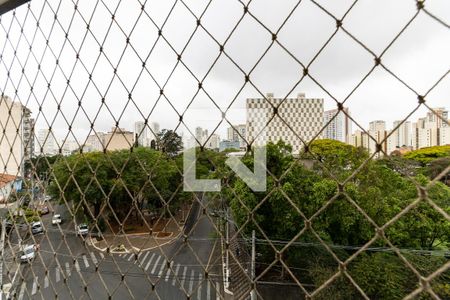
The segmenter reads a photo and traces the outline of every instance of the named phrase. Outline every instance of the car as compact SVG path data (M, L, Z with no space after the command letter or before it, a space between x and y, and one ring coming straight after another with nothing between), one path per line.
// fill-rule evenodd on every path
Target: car
M20 261L23 263L32 261L35 258L36 254L37 246L35 245L28 245L24 247L22 253L21 251Z
M88 229L88 225L83 223L83 224L78 225L78 227L76 224L75 231L76 229L76 234L80 236L85 236L87 235L89 230Z
M7 233L11 232L14 226L13 222L9 220L6 220L5 223L5 227L6 233Z
M62 223L62 219L60 214L55 214L52 218L52 225L62 224L60 223Z
M45 201L49 201L53 198L51 196L47 195L45 195L44 198Z
M48 206L42 206L39 210L40 214L43 215L47 214L49 213L49 209Z
M36 234L43 233L44 231L43 225L42 222L38 221L39 222L35 222L31 224L31 228L32 234Z

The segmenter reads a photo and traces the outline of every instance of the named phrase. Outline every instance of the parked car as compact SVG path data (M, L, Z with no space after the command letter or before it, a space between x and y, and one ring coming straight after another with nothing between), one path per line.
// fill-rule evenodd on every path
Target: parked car
M87 235L89 231L88 229L88 225L83 223L83 224L78 225L78 227L76 224L75 231L76 229L76 234L80 236L85 236Z
M60 214L55 214L52 218L52 225L62 224L60 223L62 223L62 219Z
M21 251L20 261L23 262L23 263L32 261L35 257L37 248L36 245L28 245L24 247L22 253Z
M5 229L7 234L9 234L13 228L14 226L13 222L9 220L6 220L5 223Z
M42 206L39 210L40 214L43 215L47 214L49 213L49 209L48 206Z
M31 228L32 234L37 234L42 233L44 232L44 228L42 222L38 221L40 222L35 222L31 224Z

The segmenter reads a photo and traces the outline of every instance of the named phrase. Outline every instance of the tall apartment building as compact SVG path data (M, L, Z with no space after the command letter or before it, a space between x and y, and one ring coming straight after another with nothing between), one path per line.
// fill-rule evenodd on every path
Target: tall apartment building
M245 148L247 144L245 140L246 136L246 124L238 124L228 128L227 131L227 140L230 141L235 141L239 142L240 146L240 148Z
M37 140L37 150L36 152L40 155L55 155L59 153L58 144L52 130L46 129L41 129L38 131Z
M344 143L349 143L352 131L351 121L349 117L350 113L349 108L344 108L342 112L337 109L329 110L324 112L324 126L328 124L326 128L324 129L323 134L324 139L331 139L343 142Z
M146 125L143 121L139 121L134 123L134 136L135 134L134 140L138 139L137 140L139 146L150 147L152 143L152 141L156 141L156 137L159 132L160 132L160 128L159 123L155 122L150 122L150 123Z
M321 138L320 132L323 126L323 121L324 107L322 98L306 98L304 93L299 93L296 98L274 98L274 94L270 93L265 98L250 98L246 100L247 123L247 140L250 142L254 141L254 145L264 145L270 141L276 142L282 140L291 145L294 153L298 153L304 145L301 140L308 142L315 138ZM275 110L278 112L274 115Z
M205 147L209 149L213 149L214 150L219 149L220 137L218 134L212 134L207 141Z
M24 176L24 162L33 156L34 148L34 121L31 117L31 111L19 102L13 101L8 96L0 97L0 173L15 175Z
M389 139L386 139L389 131L386 131L386 122L381 120L376 120L369 123L369 131L365 132L358 130L351 136L350 140L350 144L356 147L362 147L368 150L372 154L377 151L377 144L381 144L381 150L388 154L390 153L388 147L389 143ZM383 155L383 153L379 153L375 156L379 157Z
M433 108L434 112L428 112L426 116L418 119L418 121L412 124L412 146L416 149L427 147L443 145L449 144L450 142L448 138L448 131L450 127L448 124L448 120L449 113L445 108L439 107L441 108ZM447 119L447 122L443 121Z

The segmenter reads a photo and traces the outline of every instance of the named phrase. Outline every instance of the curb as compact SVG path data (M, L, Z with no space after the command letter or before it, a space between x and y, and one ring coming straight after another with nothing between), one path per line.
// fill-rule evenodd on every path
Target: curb
M134 246L130 247L137 252L141 252L148 251L167 245L178 239L183 232L184 234L184 228L186 223L184 219L184 223L183 226L179 226L180 231L177 235L172 237L173 233L172 231L171 233L170 240L166 242L152 247L141 249ZM103 248L99 248L101 247L96 246L96 242L93 241L92 236L89 236L90 244L93 247L99 251L103 252L107 252L108 248L109 247ZM128 249L124 251L115 251L111 250L109 253L115 254L120 253L118 254L123 254L132 253ZM148 233L138 233L134 234L129 234L126 236L136 236L138 237L142 235L148 235ZM192 210L193 205L191 204L190 208L186 216L189 216ZM156 240L161 239L168 239L166 238L168 237L164 238L152 237Z

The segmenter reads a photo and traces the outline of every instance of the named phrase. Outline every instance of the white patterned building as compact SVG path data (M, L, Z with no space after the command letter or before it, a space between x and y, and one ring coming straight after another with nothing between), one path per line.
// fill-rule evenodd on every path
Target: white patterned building
M269 93L265 98L249 98L246 103L247 117L247 140L254 145L264 145L270 141L276 142L281 140L293 146L293 153L298 153L303 146L302 140L308 142L315 138L321 138L320 132L323 127L323 117L324 111L323 98L306 98L304 93L299 93L296 98L274 98L273 94ZM269 122L267 127L264 126Z

